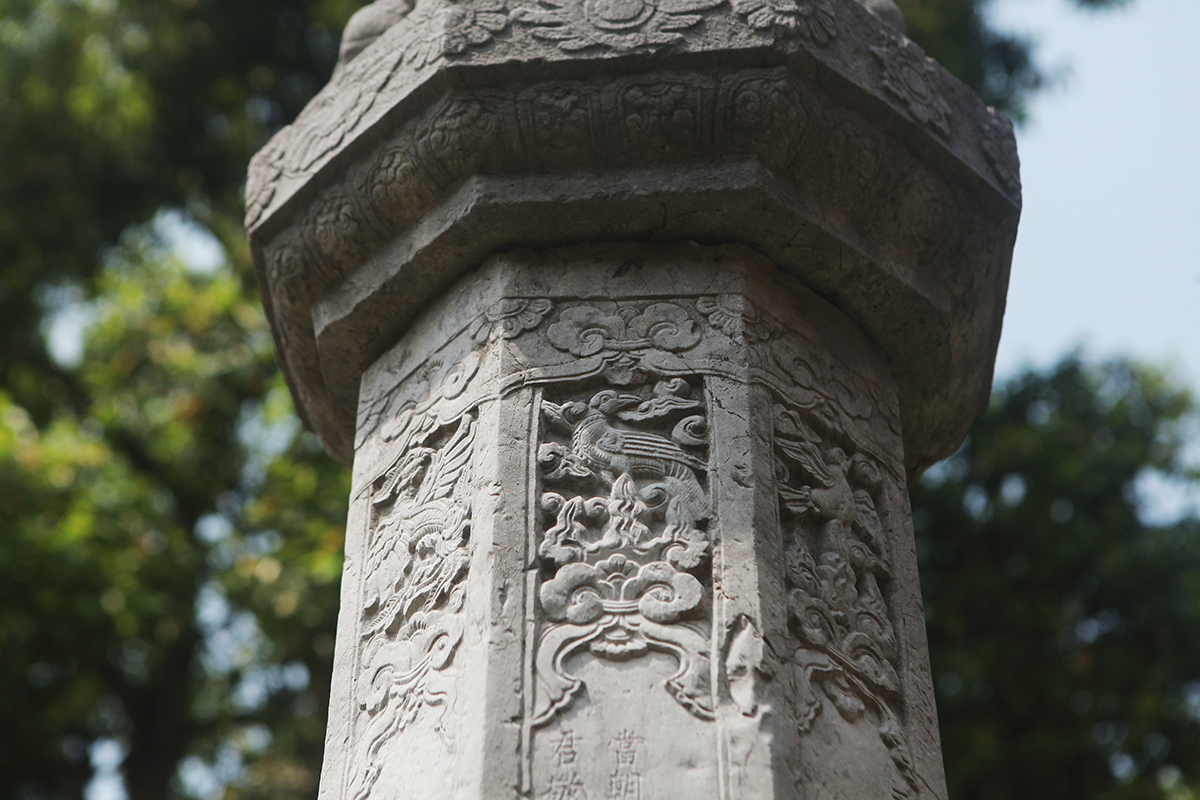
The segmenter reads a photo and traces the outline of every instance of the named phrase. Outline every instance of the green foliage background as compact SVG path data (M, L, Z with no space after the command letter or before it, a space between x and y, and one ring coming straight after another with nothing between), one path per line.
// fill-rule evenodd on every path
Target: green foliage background
M359 4L354 0L0 0L0 731L0 799L81 798L90 781L115 769L130 800L190 797L309 799L316 793L329 684L348 478L299 427L275 364L241 229L244 166L273 130L292 119L332 71L340 29ZM1050 373L1023 375L1004 387L962 451L917 487L913 500L948 771L953 798L1185 798L1200 780L1199 556L1195 519L1162 528L1144 524L1135 485L1148 472L1194 482L1179 462L1182 430L1195 411L1188 396L1152 371L1122 363L1092 366L1071 358ZM984 0L900 0L913 38L989 101L1019 117L1042 78L1029 43L988 26ZM81 329L82 352L72 352L70 331ZM219 257L196 258L197 241Z
M1138 485L1149 474L1197 489L1197 475L1180 461L1187 434L1197 435L1193 398L1156 371L1121 361L1089 366L1072 355L1046 374L1023 373L996 390L990 407L958 454L930 471L911 494L950 797L995 800L1015 798L1191 798L1200 777L1200 525L1194 517L1169 525L1150 525Z

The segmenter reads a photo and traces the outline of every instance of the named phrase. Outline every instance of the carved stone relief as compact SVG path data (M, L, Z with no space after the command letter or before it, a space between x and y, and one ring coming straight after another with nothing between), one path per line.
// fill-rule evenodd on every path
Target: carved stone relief
M599 389L561 403L542 399L543 431L537 454L541 469L542 536L538 551L543 571L538 596L545 623L537 641L534 726L546 723L585 687L565 664L575 651L585 649L600 659L629 662L652 650L669 653L679 665L664 687L685 709L702 718L711 720L714 708L709 682L710 574L710 524L712 512L707 490L707 426L704 395L698 382L674 377L648 386ZM573 336L568 345L590 340Z
M882 473L872 457L828 441L810 423L812 411L781 403L775 407L775 457L781 520L785 541L785 575L789 620L796 647L792 655L802 695L797 700L797 723L804 734L812 730L820 714L836 714L850 725L874 731L890 758L892 796L898 798L918 793L918 781L898 713L901 688L898 673L899 650L885 592L893 576L880 514Z
M709 324L734 340L752 344L769 340L780 332L778 324L741 295L733 294L722 294L702 297L697 299L696 304L697 310L708 320Z
M551 311L553 304L549 299L539 298L537 299L503 299L489 306L481 316L476 318L469 328L471 337L478 343L496 339L512 339L538 326L546 315Z
M265 280L277 295L272 314L281 337L289 338L288 373L308 390L308 407L329 407L341 423L328 426L346 431L353 400L341 376L359 373L377 353L366 352L358 361L325 354L330 346L344 352L343 331L364 330L381 311L364 299L373 293L406 292L380 249L426 235L418 222L474 173L495 176L570 168L640 167L648 153L668 153L673 161L753 154L777 176L849 213L862 214L854 230L867 237L891 237L887 254L862 250L868 259L883 255L927 264L953 250L964 236L963 203L953 202L948 185L889 134L856 111L844 109L784 68L709 73L659 72L652 75L619 75L605 81L559 80L489 89L458 87L444 93L372 146L313 202L263 246ZM329 334L313 328L313 298L338 296ZM912 71L902 65L889 80L898 92L910 77L918 90L930 79L921 56ZM283 176L287 172L272 144L254 164L255 174ZM421 287L440 280L443 274L423 264L412 275ZM346 281L349 272L363 266L364 280ZM901 305L900 292L889 292L886 302ZM818 268L832 279L837 269L828 264ZM877 195L890 198L885 207L871 202ZM814 265L827 263L828 252L812 260ZM895 316L891 310L871 320ZM331 387L326 396L321 374ZM344 445L338 457L349 460ZM261 205L252 192L249 203Z
M513 19L530 27L534 37L550 42L567 52L594 47L600 47L620 51L651 45L669 44L682 40L684 31L699 24L704 17L704 13L723 4L724 0L587 0L539 0L514 9Z
M488 43L509 25L508 8L503 0L419 0L402 24L411 26L413 32L406 40L402 49L404 66L413 69L418 69L440 58L463 53L470 47L478 47Z
M938 87L942 72L936 63L906 37L890 35L885 36L881 45L872 46L870 50L881 69L881 84L887 92L903 102L912 116L944 137L950 137L951 112Z
M356 446L360 447L368 437L378 433L382 443L406 441L422 433L423 427L447 424L482 399L480 391L468 391L480 367L484 347L490 342L514 338L538 326L553 307L552 301L544 299L506 299L493 302L468 321L464 328L467 341L461 342L459 348L432 356L405 378L408 384L405 391L374 398L361 412L357 427Z
M770 366L774 379L767 382L771 388L786 395L791 403L804 413L809 424L825 435L843 436L850 427L871 430L870 426L861 424L870 420L879 420L886 431L897 438L900 434L900 419L894 404L888 401L884 388L873 382L860 379L853 382L845 372L832 369L824 360L814 359L811 355L812 345L794 332L781 330L781 334L765 344L768 350L764 363ZM881 444L861 442L861 447L880 448Z
M530 40L569 54L579 51L643 52L669 45L702 49L706 37L774 43L790 49L798 42L832 53L839 62L856 63L873 59L879 69L871 75L872 90L894 95L914 118L947 138L951 110L939 93L943 72L902 34L880 32L831 0L510 0L381 0L361 10L346 31L349 37L332 80L292 124L284 129L253 159L247 189L247 225L253 227L272 204L281 179L303 179L374 122L433 70L448 61L473 60L472 53L495 51L495 58L532 58L542 48L530 46ZM850 25L849 35L839 35L839 24Z
M473 518L478 512L476 458L482 403L491 397L479 376L481 364L488 355L487 344L536 326L550 305L503 301L494 303L433 338L435 350L415 357L405 349L388 382L368 388L359 416L358 453L369 473L360 478L354 502L365 507L358 582L359 617L355 625L353 711L341 800L362 800L383 795L409 797L396 782L414 781L432 791L449 791L455 779L431 766L455 758L464 728L460 723L464 662L478 647L468 633L471 600L467 593L476 548L472 540ZM400 751L419 762L398 771Z
M619 798L641 800L682 792L698 798L712 796L719 755L716 740L717 692L712 682L713 548L717 525L710 484L710 403L701 353L720 337L704 320L721 312L715 297L707 314L691 299L558 302L521 352L540 352L547 366L519 374L521 385L538 384L532 460L534 465L530 543L536 567L531 582L526 764L530 776L526 791L538 799ZM660 763L690 763L696 766L666 785ZM661 736L665 724L675 733Z
M823 47L829 45L836 37L836 17L832 0L732 0L733 7L737 14L745 18L748 25L757 30L776 30L783 34L790 34Z
M440 425L429 415L408 416L399 455L372 487L370 521L363 578L362 616L358 633L360 639L359 724L351 766L348 798L366 800L383 769L383 747L422 715L432 716L432 729L442 734L446 701L453 684L453 659L463 636L464 581L469 568L471 515L471 459L477 428L476 419L468 413L450 425Z
M903 651L893 615L888 488L904 477L883 451L899 439L895 403L872 370L858 370L824 347L824 321L783 297L753 301L719 258L708 275L688 275L678 293L600 300L571 293L591 290L589 266L574 267L561 296L502 292L543 286L545 271L470 280L415 327L422 331L391 352L363 383L356 504L366 507L354 649L353 724L343 740L346 766L332 800L430 796L522 796L535 800L672 797L741 798L761 796L754 780L772 780L786 797L820 797L811 780L870 780L898 798L921 793L906 731ZM844 734L865 765L831 769ZM484 753L518 753L518 765L503 779L488 771L513 762ZM748 489L757 497L753 515L736 504ZM753 563L767 536L778 555ZM789 754L769 754L760 744L777 739ZM767 586L762 598L738 595L744 586ZM771 395L778 407L745 405ZM877 795L833 792L844 800ZM713 459L731 459L725 473Z

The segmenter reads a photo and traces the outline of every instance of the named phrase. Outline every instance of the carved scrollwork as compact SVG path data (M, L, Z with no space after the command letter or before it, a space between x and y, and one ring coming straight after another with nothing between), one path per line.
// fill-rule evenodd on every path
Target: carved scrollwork
M427 175L423 165L424 159L418 152L414 136L409 132L402 132L391 142L375 154L374 161L362 174L370 177L363 189L363 195L369 195L375 214L387 209L401 220L411 218L415 210L429 201L432 196Z
M634 80L623 87L619 95L620 111L627 143L638 150L690 150L702 142L707 144L708 136L702 125L702 106L707 87L701 86L697 80L664 79L653 80Z
M422 165L442 184L456 181L476 167L487 152L497 133L499 121L493 98L486 94L453 97L439 105L436 114L422 121L414 137Z
M565 309L547 331L547 339L553 347L580 357L591 356L604 350L615 351L628 351L655 348L670 352L686 350L699 342L700 332L688 312L680 306L672 303L654 303L631 318L590 305L573 306Z
M422 37L414 37L410 52L406 54L405 63L417 68L440 57L461 54L471 47L478 47L488 43L509 25L508 11L504 0L445 0L438 2L423 0L418 3L413 15L416 25L423 25L422 13L437 21L423 24L431 32Z
M359 443L377 432L383 442L399 442L403 446L426 435L433 428L448 421L439 417L437 406L447 401L457 399L465 393L478 371L481 359L479 351L471 351L456 359L441 360L433 357L409 378L410 383L403 395L393 394L390 399L376 404L366 412L359 421L358 436Z
M464 632L462 612L470 552L471 461L477 421L467 414L451 426L438 426L431 417L410 422L404 449L374 485L371 498L372 516L363 581L364 591L362 619L359 628L361 682L369 689L359 702L361 726L354 757L350 798L365 800L383 769L382 747L421 715L424 709L443 706L452 687L451 664ZM434 728L441 729L440 715Z
M774 30L783 35L795 36L823 47L829 45L836 37L836 17L832 0L731 0L737 14L745 18L748 25L755 30Z
M511 339L537 327L554 306L549 299L513 299L505 298L488 307L483 314L475 319L470 326L469 333L477 343L492 339Z
M769 340L778 330L777 324L741 295L733 294L700 297L696 302L697 310L707 318L710 324L732 338L744 340L747 344Z
M893 433L899 435L900 422L891 402L885 397L881 388L871 383L864 387L866 391L857 391L834 374L822 360L811 358L807 344L796 334L786 333L768 342L770 357L782 374L788 377L793 403L826 431L844 430L843 415L852 420L866 420L879 415Z
M700 718L712 719L714 704L708 682L710 612L704 584L708 579L710 503L706 487L707 428L703 402L687 380L670 378L638 394L602 389L584 400L542 403L543 430L538 453L544 489L540 499L545 523L538 551L544 571L538 594L543 620L535 657L536 691L533 725L546 724L582 690L584 682L571 674L566 660L585 650L604 660L630 660L654 650L674 655L679 666L664 687L683 706Z
M396 51L402 63L411 68L419 68L442 57L462 53L470 47L486 44L510 24L504 0L419 0L415 4L390 0L377 0L354 15L348 24L339 56L338 71L346 70L357 61L357 56L391 27L403 25L411 32L400 41Z
M902 101L915 119L945 137L949 137L951 112L943 97L939 86L941 75L935 61L924 54L919 47L906 38L889 35L883 39L883 44L870 47L871 52L881 68L881 84L886 91Z
M531 28L534 37L553 42L564 51L577 51L592 47L602 47L623 51L645 46L668 44L682 40L684 31L697 25L703 20L705 13L721 5L725 0L539 0L514 10L513 19Z
M294 156L291 151L295 128L286 126L277 132L267 144L253 156L250 162L247 176L246 213L245 225L250 228L257 224L273 199L278 182L284 173L289 160Z
M895 706L900 690L897 641L881 586L891 580L877 505L881 497L881 473L870 457L827 445L795 410L777 406L775 433L776 472L781 516L785 521L785 578L791 627L799 645L792 655L805 691L799 701L798 720L802 733L810 730L827 699L846 722L873 726L888 751L894 769L893 794L899 798L917 792L918 784Z
M305 173L350 137L377 101L383 88L404 59L405 52L387 52L376 58L359 58L342 67L330 82L305 108L291 127L295 133L290 137L288 159L290 172Z
M594 114L591 104L596 100L594 88L572 83L557 83L534 86L522 93L516 102L522 137L543 147L564 155L572 154L581 155L587 152L593 137Z
M725 126L731 142L737 146L754 148L764 143L764 156L782 161L789 160L789 153L803 137L810 124L810 113L795 86L785 78L777 75L746 73L726 81L727 100L724 104Z

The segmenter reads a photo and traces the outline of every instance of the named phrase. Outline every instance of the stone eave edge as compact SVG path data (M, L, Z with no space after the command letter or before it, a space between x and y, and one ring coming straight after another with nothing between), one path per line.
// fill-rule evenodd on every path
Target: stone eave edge
M507 15L503 29L475 45L456 50L475 15L455 17L447 27L437 10L462 7L447 0L426 1L337 73L290 126L283 128L252 160L246 188L247 230L268 239L319 186L343 170L365 142L377 141L409 116L411 107L437 89L427 83L452 85L454 74L478 74L477 66L505 74L524 66L527 80L531 67L543 78L559 78L558 69L602 68L613 71L679 68L720 52L723 66L740 55L762 66L786 65L859 95L849 102L889 129L901 124L919 129L921 136L904 136L940 150L978 177L1013 211L1020 211L1020 187L1012 122L980 101L972 92L905 37L893 31L854 0L807 0L813 15L789 21L781 10L773 12L781 21L759 29L774 7L772 0L692 0L713 7L695 17L687 38L619 47L602 41L577 50L562 50L561 40L547 39L525 22L534 7L541 8L554 0L506 0L490 0ZM743 16L748 5L758 12Z
M346 463L353 457L343 441L325 441L325 432L337 436L338 422L331 416L330 395L318 365L304 354L316 343L295 314L307 310L276 294L310 293L277 273L269 279L264 249L278 247L272 240L292 229L293 223L327 192L345 193L350 167L451 89L482 90L507 81L525 84L546 80L578 80L593 72L634 77L652 72L712 72L714 51L702 37L696 47L674 46L573 56L553 48L530 64L528 55L544 44L527 38L524 60L507 57L494 42L479 51L467 50L462 59L441 57L412 69L393 69L378 86L366 81L373 99L377 94L384 99L368 108L350 134L336 125L347 117L340 114L326 120L326 131L332 131L337 144L299 135L312 120L311 108L331 99L359 108L363 92L341 93L348 86L363 90L347 76L370 77L382 61L378 53L414 37L413 30L398 24L337 76L290 129L279 133L252 164L251 188L261 185L262 166L291 158L310 159L315 141L318 155L306 169L293 173L283 186L270 186L269 208L253 203L250 242L270 324L280 348L278 356L305 426L318 432L327 450ZM1019 189L1009 197L996 190L996 172L981 171L955 153L953 144L967 135L959 120L931 117L920 123L896 107L897 98L861 88L892 52L915 51L853 0L826 0L857 21L876 44L861 46L854 70L839 64L848 50L780 36L769 37L746 26L735 35L726 30L717 38L740 49L721 51L720 69L783 67L798 80L833 98L900 142L950 182L960 184L1001 218L1015 218L1019 210ZM1016 175L1015 147L1009 122L983 106L968 89L920 55L925 85L937 78L943 85L930 93L942 92L974 120L982 114L997 141L1008 141L1012 159L1000 158ZM290 308L291 326L277 316L279 301ZM307 343L296 352L286 344L298 334ZM729 28L735 14L707 21ZM865 60L861 54L871 45L882 53ZM342 264L349 274L360 264ZM977 162L984 146L973 149ZM281 167L273 178L286 178ZM879 41L894 44L891 51Z

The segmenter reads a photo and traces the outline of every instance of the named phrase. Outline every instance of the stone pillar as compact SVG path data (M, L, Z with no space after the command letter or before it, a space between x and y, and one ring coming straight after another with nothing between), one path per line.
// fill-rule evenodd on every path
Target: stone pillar
M1019 205L1012 129L874 14L853 2L529 2L418 0L414 8L379 0L352 23L334 81L255 158L248 187L248 227L266 304L298 410L332 453L355 469L322 799L510 798L667 800L945 798L905 482L956 447L987 398Z

